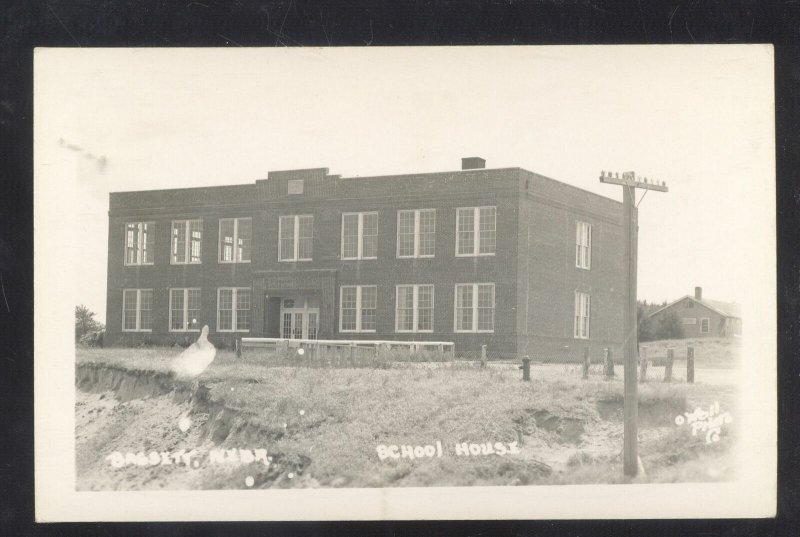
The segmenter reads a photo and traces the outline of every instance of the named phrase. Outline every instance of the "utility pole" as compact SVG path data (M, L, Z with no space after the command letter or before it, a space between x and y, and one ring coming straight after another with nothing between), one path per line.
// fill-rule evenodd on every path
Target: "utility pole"
M623 186L623 220L625 243L625 258L627 270L627 297L625 315L625 338L623 343L624 375L624 440L623 467L625 476L635 477L638 472L638 399L637 359L638 355L637 305L637 274L638 222L636 222L635 189L645 189L644 197L649 189L664 192L668 191L665 183L649 182L636 177L634 172L623 172L621 180L618 172L612 177L611 172L601 171L600 182Z

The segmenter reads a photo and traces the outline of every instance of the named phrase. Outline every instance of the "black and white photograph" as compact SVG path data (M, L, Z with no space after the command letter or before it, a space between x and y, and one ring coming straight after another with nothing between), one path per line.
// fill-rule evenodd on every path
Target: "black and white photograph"
M323 520L762 517L774 515L776 498L775 135L772 46L764 45L628 46L329 47L325 48L39 48L34 51L34 162L36 505L39 520Z

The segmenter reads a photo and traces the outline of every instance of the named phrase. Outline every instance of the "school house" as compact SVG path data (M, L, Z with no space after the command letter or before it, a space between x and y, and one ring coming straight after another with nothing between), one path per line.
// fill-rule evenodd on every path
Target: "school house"
M596 359L605 347L622 344L626 283L622 207L618 202L520 168L486 169L484 159L470 156L457 171L369 177L344 177L330 174L326 168L274 171L250 184L196 188L110 193L106 345L171 344L194 340L205 323L210 327L210 340L220 347L243 337L454 341L456 353L472 353L485 344L491 356L579 360L586 346Z

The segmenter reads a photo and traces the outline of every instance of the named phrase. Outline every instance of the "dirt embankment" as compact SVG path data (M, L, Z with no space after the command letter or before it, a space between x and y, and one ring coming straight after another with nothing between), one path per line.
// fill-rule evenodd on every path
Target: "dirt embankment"
M290 461L280 453L268 453L266 461L257 450L266 450L265 442L280 438L285 432L259 426L247 412L227 406L210 398L208 389L203 385L179 381L167 373L152 371L133 371L105 364L83 363L76 367L76 465L78 490L201 489L298 486L306 461Z

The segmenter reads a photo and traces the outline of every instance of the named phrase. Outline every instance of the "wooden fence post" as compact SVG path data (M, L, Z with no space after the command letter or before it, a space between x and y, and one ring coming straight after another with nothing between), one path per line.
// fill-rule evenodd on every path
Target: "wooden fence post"
M583 356L583 364L582 377L584 380L588 379L589 374L590 362L590 358L589 347L585 345Z
M647 352L648 354L648 346L642 346L640 352L640 376L639 381L644 384L647 380L648 362Z
M438 354L440 361L444 362L444 345L440 343L438 346Z
M665 367L664 378L664 382L672 382L672 373L674 358L674 349L667 349L667 357Z
M694 347L688 345L687 350L687 383L694 383Z
M605 348L604 350L605 356L604 361L605 377L610 378L615 375L614 371L613 352L611 348Z
M523 372L523 376L522 381L530 381L530 358L526 355L522 360L522 365L520 368Z
M485 367L486 365L486 347L488 347L484 344L485 345L481 345L481 367Z
M350 363L351 365L355 365L355 352L356 346L355 342L351 342L350 344L349 351L349 357Z

